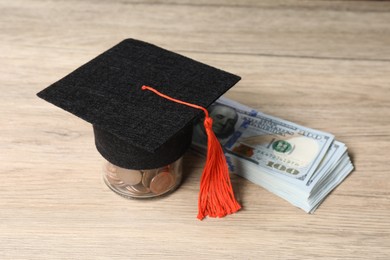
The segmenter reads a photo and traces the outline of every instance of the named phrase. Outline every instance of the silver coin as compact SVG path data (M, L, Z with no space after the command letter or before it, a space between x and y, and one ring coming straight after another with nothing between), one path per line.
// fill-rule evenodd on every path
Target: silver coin
M110 184L114 186L121 186L125 185L125 183L119 179L110 177L110 176L106 174L105 177L105 178L109 183Z
M141 184L137 184L137 185L130 186L126 186L126 189L130 192L136 195L141 195L145 194L150 193L150 189L149 189L145 187Z
M120 180L116 174L117 173L111 172L106 170L105 172L104 170L104 173L105 175L111 177L109 178L114 179L120 181Z
M110 172L115 173L117 169L117 166L116 166L111 163L107 163L106 166L106 170Z
M128 185L135 185L141 182L142 178L142 175L141 171L137 170L126 169L118 167L115 172L117 177L121 180Z

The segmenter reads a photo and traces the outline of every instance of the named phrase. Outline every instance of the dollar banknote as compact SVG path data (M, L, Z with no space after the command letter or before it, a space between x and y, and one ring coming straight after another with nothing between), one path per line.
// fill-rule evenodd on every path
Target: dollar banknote
M353 167L348 156L345 144L335 140L332 134L302 126L286 120L267 115L235 101L222 97L209 108L210 115L213 119L213 129L224 149L230 171L247 179L259 185L308 212L312 213L329 193L333 189L352 171ZM205 154L207 147L207 138L203 126L200 122L194 126L193 143L192 147L201 154Z
M261 113L232 101L223 98L218 100L211 109L210 114L214 118L213 129L224 147L227 153L237 156L278 177L302 185L310 179L328 150L334 139L333 135L305 127ZM193 144L205 148L205 136L201 139L202 132L202 125L198 125L195 130L198 134L194 136Z
M258 114L254 116L241 115L239 117L243 117L243 122L228 141L224 145L226 151L252 163L277 177L301 184L305 183L314 173L328 150L334 139L333 135L307 128L287 121L263 114Z

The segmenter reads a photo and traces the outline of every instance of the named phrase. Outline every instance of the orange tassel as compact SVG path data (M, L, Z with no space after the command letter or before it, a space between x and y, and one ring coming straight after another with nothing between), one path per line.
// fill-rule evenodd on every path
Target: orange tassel
M197 218L201 220L206 216L215 217L222 217L237 212L241 207L235 199L231 183L225 156L222 148L212 129L212 118L210 117L206 108L179 100L173 98L163 94L152 88L147 86L142 86L142 90L147 90L151 91L157 95L174 102L198 109L202 110L205 114L204 125L207 134L208 142L207 157L205 166L202 175L200 183L200 190L198 202L198 214Z

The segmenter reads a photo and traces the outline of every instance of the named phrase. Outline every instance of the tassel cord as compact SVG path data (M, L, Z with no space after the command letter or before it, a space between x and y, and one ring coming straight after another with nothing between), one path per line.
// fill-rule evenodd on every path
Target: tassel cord
M206 132L208 141L207 144L207 152L206 163L201 178L200 185L200 189L198 201L198 214L197 218L201 220L206 216L215 217L222 217L234 213L240 209L241 207L235 199L231 183L225 156L222 148L212 128L213 121L206 108L197 105L172 98L148 86L142 86L142 90L148 90L165 99L194 108L202 110L205 114L204 125Z

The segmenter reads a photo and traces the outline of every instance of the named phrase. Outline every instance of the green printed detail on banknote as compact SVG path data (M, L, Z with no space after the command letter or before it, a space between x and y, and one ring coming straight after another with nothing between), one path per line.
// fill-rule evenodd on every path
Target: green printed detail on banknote
M333 135L308 128L287 121L263 114L258 114L254 117L239 113L239 117L242 117L243 121L240 127L235 131L240 134L232 135L231 139L226 142L225 147L227 152L242 158L251 162L269 173L293 182L297 181L302 182L311 177L320 163L322 158L327 151L334 139Z

